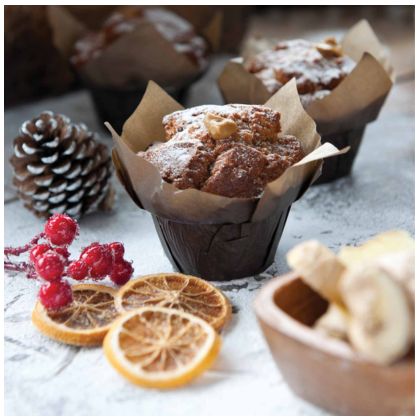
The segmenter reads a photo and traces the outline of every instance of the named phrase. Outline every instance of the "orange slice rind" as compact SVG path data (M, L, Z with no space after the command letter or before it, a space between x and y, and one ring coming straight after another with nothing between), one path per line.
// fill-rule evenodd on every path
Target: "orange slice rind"
M39 331L45 335L55 340L68 344L79 346L93 346L100 345L109 329L111 324L119 314L115 306L115 298L116 290L112 288L100 285L92 284L81 284L72 286L73 296L73 303L60 311L48 312L38 300L32 313L32 321Z
M230 303L223 293L208 282L197 277L175 273L163 273L139 277L130 281L119 290L115 300L117 309L121 312L129 311L135 309L145 306L155 306L181 310L199 317L206 321L218 331L227 323L231 316L232 311Z
M105 354L110 363L120 374L133 383L140 386L154 388L171 388L183 385L191 381L211 366L219 351L221 343L221 338L209 324L200 318L183 311L161 307L145 306L121 315L112 325L104 340L103 346Z

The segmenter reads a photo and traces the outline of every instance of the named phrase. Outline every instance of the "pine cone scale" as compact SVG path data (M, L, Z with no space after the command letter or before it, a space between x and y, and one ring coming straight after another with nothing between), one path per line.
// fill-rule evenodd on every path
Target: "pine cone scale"
M79 213L80 214L82 206L80 203L78 206L72 207L68 207L66 208L66 212L69 216L74 217L78 217ZM63 212L59 210L56 212L60 213ZM87 214L89 212L88 210Z
M21 158L25 158L31 157L41 151L37 148L34 148L30 146L26 143L21 141L22 142L17 142L14 146L14 153L16 157L16 158L20 159ZM36 155L33 160L35 161L37 160Z
M51 170L54 174L59 175L63 175L70 170L71 166L71 161L67 161L60 161L58 164L51 167Z
M54 195L50 195L46 198L48 198L48 202L52 204L58 204L62 202L67 199L68 201L68 198L65 193L61 193L61 194ZM43 199L44 198L37 198L39 199ZM33 196L36 198L35 196L35 195Z
M41 158L41 162L47 164L47 165L55 163L59 158L59 154L60 153L56 152L49 156L45 156Z
M59 180L55 182L49 187L49 191L53 193L54 194L58 194L64 192L66 189L68 184L67 181L63 180Z
M37 190L37 192L33 193L32 196L35 200L40 200L44 201L48 199L50 199L50 192L47 190ZM28 195L28 191L26 194Z
M37 177L32 179L32 183L33 181L35 185L39 187L48 187L52 185L54 178L52 175L48 174L46 175Z
M67 191L74 191L78 189L82 185L82 181L80 178L71 183L67 183L66 190Z
M55 149L60 143L60 139L57 137L52 140L48 142L43 143L43 146L48 148Z
M26 167L30 175L41 175L46 170L47 166L48 165L42 164L32 163L34 164L27 164Z
M65 156L69 155L73 155L74 151L75 151L77 146L77 142L73 140L69 146L68 145L67 149L63 151L63 155Z
M23 155L33 155L39 152L40 150L35 142L29 141L23 141L20 145L20 147L23 153Z
M79 202L82 198L84 194L84 192L83 190L79 190L79 191L72 195L67 197L67 201L71 203L75 203Z

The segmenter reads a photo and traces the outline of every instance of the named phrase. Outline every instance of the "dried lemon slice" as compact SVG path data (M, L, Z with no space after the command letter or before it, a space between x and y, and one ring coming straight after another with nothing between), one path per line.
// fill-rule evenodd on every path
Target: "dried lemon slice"
M103 343L105 355L114 368L127 379L139 386L159 388L170 388L180 386L190 381L199 375L210 366L218 354L221 342L220 337L211 326L200 318L185 312L178 310L152 306L146 306L139 309L128 312L119 317L112 325Z
M161 274L149 275L140 277L130 281L119 290L115 299L117 308L120 312L127 311L148 305L178 309L195 315L203 319L213 326L216 330L220 330L231 317L231 306L228 300L221 291L204 280L196 277L175 273L163 273Z
M57 311L47 311L39 301L36 304L32 314L32 320L34 324L42 333L51 338L64 343L80 346L93 346L101 344L111 324L118 315L114 300L115 296L116 290L112 288L100 285L92 284L81 284L72 286L73 296L73 303L64 309Z

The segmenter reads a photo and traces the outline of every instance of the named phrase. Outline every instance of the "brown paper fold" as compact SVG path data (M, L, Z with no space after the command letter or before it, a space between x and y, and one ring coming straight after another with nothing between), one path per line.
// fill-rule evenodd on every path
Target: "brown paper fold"
M318 129L322 136L361 127L376 119L383 104L393 84L393 72L389 62L388 51L378 40L372 29L366 20L362 20L351 28L342 40L343 52L358 63L351 73L325 98L312 102L307 109L308 114L316 121ZM238 58L230 61L225 67L218 80L219 87L226 102L231 103L237 102L253 104L258 103L263 103L269 98L270 94L259 79L244 68L242 59Z
M47 12L52 31L53 41L56 47L67 60L71 56L75 42L83 36L87 31L85 25L76 18L65 8L61 6L54 6L52 5L47 7Z
M348 31L344 36L341 41L344 52L356 62L360 61L364 53L369 53L384 67L388 74L393 75L393 71L390 62L388 49L383 45L380 42L367 20L362 19L348 30Z
M217 51L220 47L222 32L221 30L223 21L223 15L222 11L218 10L214 14L210 20L201 28L200 34L206 39L210 46L213 52ZM196 30L200 28L195 25Z
M276 199L283 196L291 188L298 187L296 196L294 201L301 197L306 190L316 178L314 176L311 178L310 174L315 175L320 167L319 162L323 159L345 154L349 151L350 147L339 150L330 143L325 143L314 150L299 162L287 169L280 179L268 184L259 202L253 215L253 221L261 221L270 215L278 204ZM319 170L319 175L322 173Z
M260 199L227 198L193 189L181 190L162 180L158 169L136 153L141 150L145 150L151 143L164 140L164 130L161 122L164 115L183 108L154 82L150 82L141 102L133 114L125 123L120 137L110 125L106 124L114 138L117 166L117 172L123 167L124 173L120 176L127 185L128 193L136 195L137 201L145 209L156 215L176 221L187 223L240 223L253 220L261 220L271 212L266 209L275 208L282 195L290 188L296 188L299 194L302 185L310 186L308 184L321 164L323 159L339 152L333 145L326 145L320 149L320 137L316 131L315 124L303 109L297 93L295 81L291 81L269 100L266 105L282 114L281 120L283 133L296 135L301 141L306 155L303 160L287 170L283 175L267 186Z
M361 127L376 119L383 104L393 84L391 79L385 70L372 55L368 53L364 53L362 58L349 76L344 79L330 94L321 100L312 102L308 107L307 111L316 121L320 132L324 135L349 130L356 127Z
M261 80L245 69L243 65L243 59L239 57L228 61L218 79L218 85L225 102L230 103L257 104L265 103L271 96Z

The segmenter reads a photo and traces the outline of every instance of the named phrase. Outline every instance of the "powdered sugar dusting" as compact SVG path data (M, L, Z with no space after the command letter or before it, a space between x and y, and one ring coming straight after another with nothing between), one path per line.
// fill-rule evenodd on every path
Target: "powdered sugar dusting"
M319 99L325 95L317 95L316 92L321 91L329 93L333 89L351 72L355 65L355 62L347 56L336 56L326 57L319 52L316 47L317 44L299 39L280 42L271 50L264 51L254 57L246 63L245 67L263 82L269 92L274 93L282 86L295 76L299 94L304 95L305 105L314 100Z
M167 139L173 139L173 138L186 140L195 137L201 140L208 140L208 132L204 122L207 113L215 114L224 118L229 118L237 123L238 129L231 139L236 140L245 139L249 142L254 142L260 140L275 140L280 132L280 113L274 111L267 107L251 105L230 104L225 106L213 105L203 105L180 111L175 112L164 117L163 122L167 135Z

